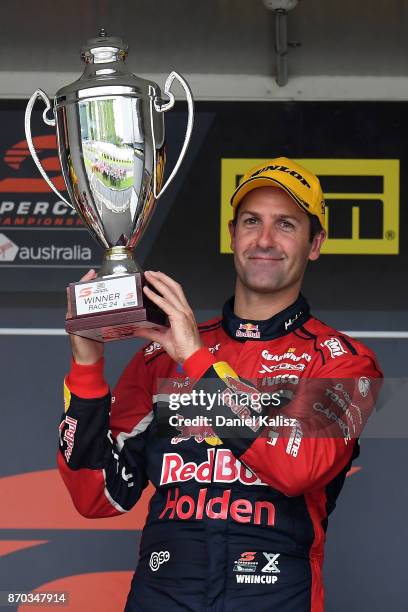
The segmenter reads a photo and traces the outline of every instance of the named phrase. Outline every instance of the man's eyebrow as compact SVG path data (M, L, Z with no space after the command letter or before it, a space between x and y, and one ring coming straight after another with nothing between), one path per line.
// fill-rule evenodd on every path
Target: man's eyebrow
M292 215L284 213L278 213L274 216L278 219L288 220L295 221L299 222L299 217ZM264 216L260 213L255 211L246 210L239 213L242 216L246 214L251 216L260 217Z
M253 216L263 216L259 213L254 211L246 210L244 211L240 211L240 214L243 215L247 214Z
M299 218L296 216L285 214L279 214L276 216L280 219L295 221L299 221Z

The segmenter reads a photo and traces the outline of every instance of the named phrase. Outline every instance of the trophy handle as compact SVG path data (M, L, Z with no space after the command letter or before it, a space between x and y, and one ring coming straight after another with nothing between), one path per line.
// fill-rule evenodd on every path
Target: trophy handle
M47 95L41 89L37 89L30 98L25 111L25 134L29 150L36 165L43 178L49 186L59 198L72 208L74 208L70 202L58 191L46 173L39 159L32 141L31 128L31 118L32 110L37 98L41 99L45 102L46 107L43 113L43 121L50 126L55 126L55 119L51 119L47 118L47 114L51 107L51 103Z
M169 98L168 102L160 105L154 99L154 109L159 113L169 111L174 105L175 101L174 96L170 90L173 82L176 78L183 88L186 96L188 107L188 117L186 130L183 145L176 163L166 182L158 193L156 192L157 168L156 156L155 151L156 147L153 122L152 101L150 106L151 114L151 124L154 152L154 171L153 192L155 199L160 198L163 194L174 178L183 160L191 138L194 118L194 107L192 94L189 86L182 76L173 70L167 77L164 88L164 92Z

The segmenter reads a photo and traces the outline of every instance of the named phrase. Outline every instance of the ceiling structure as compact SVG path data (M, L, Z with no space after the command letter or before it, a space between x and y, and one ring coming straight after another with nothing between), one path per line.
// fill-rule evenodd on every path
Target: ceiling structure
M48 0L3 0L1 4L0 97L28 97L34 88L43 87L51 96L61 86L78 77L83 71L78 51L88 38L95 36L103 25L110 35L121 36L129 45L128 66L140 76L149 76L161 84L170 70L176 69L189 80L198 99L408 99L408 0L300 0L298 6L288 14L288 40L301 43L288 51L288 84L281 88L275 81L275 33L273 12L267 10L261 0L74 0L68 3Z

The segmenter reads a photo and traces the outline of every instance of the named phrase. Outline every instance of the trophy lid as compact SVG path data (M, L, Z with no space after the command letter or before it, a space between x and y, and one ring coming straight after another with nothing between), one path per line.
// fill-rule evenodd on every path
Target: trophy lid
M85 45L81 49L81 57L85 63L106 63L119 60L123 60L126 58L128 51L128 45L119 37L108 36L105 29L101 27L98 37L89 39Z
M108 36L103 27L97 37L89 39L81 49L81 57L85 64L84 72L78 80L61 88L56 92L55 105L74 103L83 97L84 90L87 96L92 95L98 95L97 90L90 92L96 88L102 88L105 96L109 87L112 95L124 93L123 87L127 87L127 94L145 99L150 98L152 94L161 99L160 87L152 81L134 75L128 69L125 62L129 46L119 37ZM112 88L122 87L121 93Z

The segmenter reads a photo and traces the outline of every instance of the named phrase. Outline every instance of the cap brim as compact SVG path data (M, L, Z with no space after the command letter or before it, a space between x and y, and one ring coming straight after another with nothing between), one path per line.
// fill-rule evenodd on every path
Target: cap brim
M288 193L288 194L303 211L309 213L309 205L303 200L294 191L290 189L284 184L278 180L267 177L253 177L242 183L239 186L234 193L231 199L231 206L235 209L246 195L253 190L262 187L270 187L275 186L281 188Z

